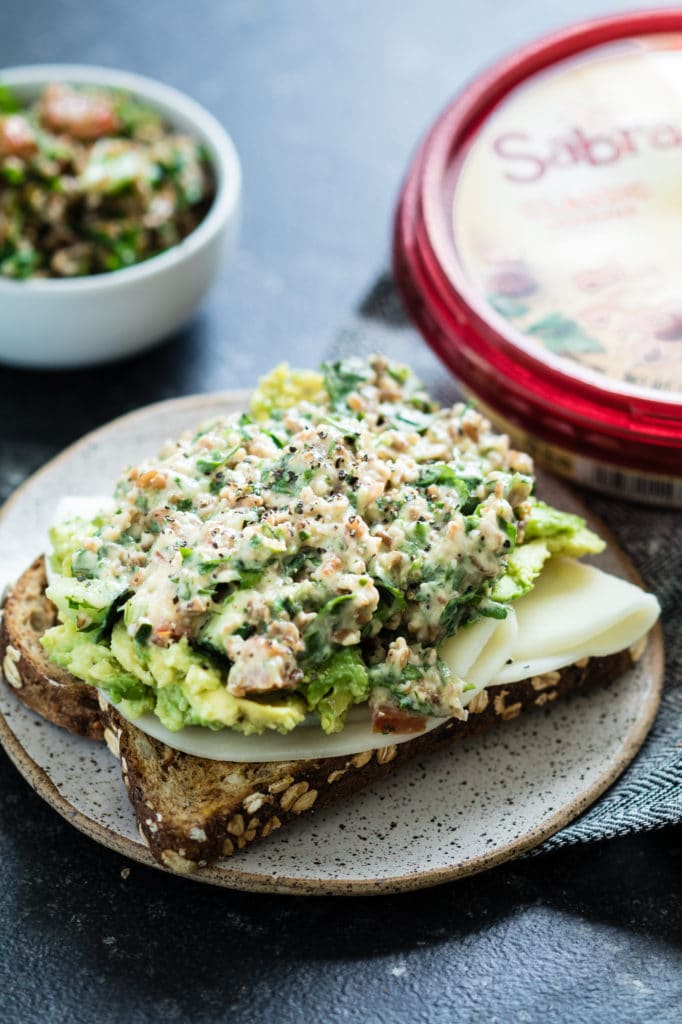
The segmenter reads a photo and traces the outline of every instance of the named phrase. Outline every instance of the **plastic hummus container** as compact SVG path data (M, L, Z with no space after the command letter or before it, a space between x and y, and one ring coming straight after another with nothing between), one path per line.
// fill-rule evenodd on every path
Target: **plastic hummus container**
M682 507L682 9L622 15L578 25L547 37L504 60L473 82L442 114L424 140L408 173L396 215L394 257L397 282L411 315L426 338L481 408L521 446L553 471L595 489L661 505Z

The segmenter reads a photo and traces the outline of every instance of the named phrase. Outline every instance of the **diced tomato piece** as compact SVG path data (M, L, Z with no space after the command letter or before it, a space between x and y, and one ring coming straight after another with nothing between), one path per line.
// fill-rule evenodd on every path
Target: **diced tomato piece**
M14 156L24 159L31 157L37 152L37 144L33 130L25 117L17 114L13 114L5 117L0 117L0 156Z
M385 704L373 708L372 715L372 727L374 733L418 733L424 731L426 724L426 716L403 711L395 706Z
M52 131L67 134L82 140L92 140L114 134L119 126L119 119L110 99L105 96L78 91L67 85L55 83L48 86L43 94L41 108L41 118L44 125Z

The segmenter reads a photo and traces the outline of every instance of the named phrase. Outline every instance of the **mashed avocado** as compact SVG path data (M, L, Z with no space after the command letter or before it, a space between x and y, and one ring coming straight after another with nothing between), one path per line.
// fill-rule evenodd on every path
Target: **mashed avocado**
M284 410L292 407L303 401L312 402L323 401L325 397L323 374L308 370L293 370L285 363L281 363L261 379L257 388L252 395L250 405L252 413L257 420L267 420L275 410Z
M367 700L370 692L368 670L358 649L350 648L335 653L320 668L303 688L309 709L319 715L323 730L329 734L342 730L346 713L353 705Z
M605 549L605 542L586 527L585 522L580 516L555 509L536 499L532 499L530 515L525 527L524 542L516 547L508 557L506 573L497 581L493 589L493 597L498 601L510 601L516 599L531 590L545 563L553 555L576 557L599 553Z
M471 406L437 407L408 368L375 356L366 361L350 359L326 365L321 373L276 367L255 392L250 413L215 418L125 473L117 484L112 509L92 520L74 519L51 532L53 581L48 591L62 620L43 640L51 658L87 682L101 688L130 715L152 710L169 730L195 725L252 732L292 730L310 712L328 734L341 730L350 707L366 701L407 714L448 716L460 710L461 680L453 679L437 652L442 642L478 617L505 618L509 602L531 589L548 557L597 552L603 545L579 517L551 508L533 497L532 463Z

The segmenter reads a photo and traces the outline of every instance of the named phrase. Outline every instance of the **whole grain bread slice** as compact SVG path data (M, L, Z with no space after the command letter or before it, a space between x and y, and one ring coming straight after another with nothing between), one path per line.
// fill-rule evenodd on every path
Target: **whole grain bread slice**
M19 580L6 601L0 631L0 658L6 680L18 698L51 722L84 737L104 738L119 762L142 837L156 859L170 870L185 873L233 854L304 813L314 813L361 790L408 761L456 741L482 733L531 709L542 708L565 694L607 684L627 670L634 659L628 650L603 658L585 659L562 670L481 692L469 706L469 716L466 722L450 719L433 731L400 744L340 757L290 761L242 763L207 759L182 753L143 733L97 695L95 690L49 662L39 641L43 632L56 621L56 612L44 593L46 582L44 561L38 558Z
M41 556L24 572L6 598L0 616L0 660L5 678L20 700L47 720L78 735L92 739L102 739L103 730L96 690L50 662L40 642L41 635L57 621L56 610L44 593L47 583L44 558Z
M185 873L235 853L256 840L268 836L291 819L320 810L363 789L406 762L457 741L482 733L531 709L542 707L567 693L594 688L609 683L632 665L632 655L626 650L608 657L589 659L560 671L481 692L472 704L467 722L450 719L438 728L407 742L343 757L250 764L211 760L182 753L143 733L103 701L102 714L106 724L105 739L120 762L124 782L134 808L142 838L158 861L173 871Z

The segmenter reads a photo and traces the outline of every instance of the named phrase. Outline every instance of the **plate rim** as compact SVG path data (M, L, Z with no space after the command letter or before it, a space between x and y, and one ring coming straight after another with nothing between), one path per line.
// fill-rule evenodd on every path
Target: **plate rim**
M576 818L605 792L630 764L646 738L657 713L664 685L664 653L662 625L659 619L650 633L644 654L651 682L637 718L617 755L593 783L544 822L488 853L480 854L453 865L376 879L296 877L212 866L179 876L156 861L147 847L93 820L69 802L60 792L46 771L35 762L13 731L4 715L0 711L0 743L19 772L44 801L82 833L104 846L143 865L177 877L234 890L274 894L311 895L377 895L404 892L435 886L487 870L530 851ZM43 464L10 495L0 509L0 524L25 491L55 466L121 425L147 416L159 407L198 408L223 400L233 403L247 400L253 389L227 389L216 392L198 393L161 400L125 413L86 433ZM587 520L606 540L609 547L618 557L622 570L633 583L644 586L640 574L607 525L587 507L584 500L561 481L556 481L574 500Z

